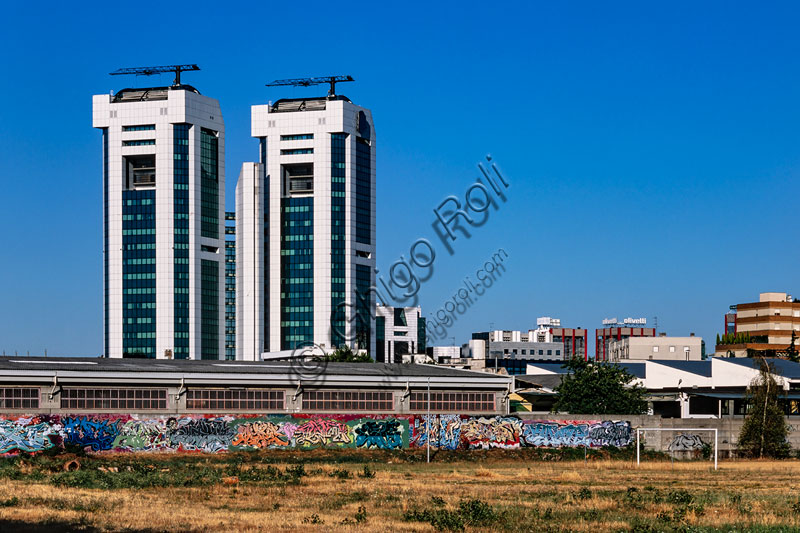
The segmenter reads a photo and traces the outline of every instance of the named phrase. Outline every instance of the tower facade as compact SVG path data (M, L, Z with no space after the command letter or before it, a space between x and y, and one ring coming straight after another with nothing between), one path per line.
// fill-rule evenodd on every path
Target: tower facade
M313 343L327 350L346 345L375 353L374 319L375 245L375 132L371 113L341 95L317 98L280 100L271 105L258 105L252 107L252 135L259 139L260 162L244 164L237 188L237 359L260 359L261 353L296 349Z
M94 95L93 100L93 126L102 131L103 155L103 215L105 356L112 357L203 359L225 359L224 309L225 301L224 124L218 102L187 85L167 87L123 90L114 95Z

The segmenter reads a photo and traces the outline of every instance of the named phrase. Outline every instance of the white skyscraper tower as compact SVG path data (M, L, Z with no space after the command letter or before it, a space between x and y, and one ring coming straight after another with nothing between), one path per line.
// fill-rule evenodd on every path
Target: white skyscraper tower
M94 95L93 100L93 126L102 130L103 154L105 348L106 357L130 357L200 359L224 359L224 125L218 101L202 95L195 88L180 83L180 70L197 70L195 65L128 70L124 73L149 74L177 69L175 82L172 86L122 90L112 95Z
M354 104L347 97L334 95L333 86L327 97L279 100L271 105L252 106L252 135L260 140L260 162L244 164L237 186L236 199L237 252L236 307L237 359L258 360L262 353L294 349L313 343L328 350L345 345L375 353L374 324L375 237L375 132L370 111Z

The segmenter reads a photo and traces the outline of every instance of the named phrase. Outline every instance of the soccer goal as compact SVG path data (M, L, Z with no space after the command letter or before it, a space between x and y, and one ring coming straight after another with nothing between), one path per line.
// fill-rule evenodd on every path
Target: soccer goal
M705 444L697 433L713 433L713 447L714 469L718 469L718 428L636 428L636 456L637 468L640 464L640 435L644 435L648 432L670 432L677 433L668 447L669 452L698 450L702 449Z

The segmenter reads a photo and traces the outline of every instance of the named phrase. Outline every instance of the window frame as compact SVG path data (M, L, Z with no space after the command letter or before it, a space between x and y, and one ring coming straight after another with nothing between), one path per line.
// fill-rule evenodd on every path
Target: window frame
M493 413L497 411L497 401L495 392L483 391L454 391L439 390L430 392L431 398L431 413ZM428 412L427 402L428 391L412 391L409 397L409 412Z
M65 387L61 389L59 406L62 411L105 411L122 412L131 411L135 412L142 411L167 411L169 407L169 397L167 388L157 387Z
M41 388L37 387L11 386L2 386L0 389L0 409L17 410L40 409L41 403ZM18 401L20 406L9 405L9 402L15 403ZM23 405L26 401L31 403L28 405ZM19 391L19 395L13 394ZM28 396L25 395L27 392Z
M394 392L382 390L338 390L307 390L302 392L302 412L371 412L375 411L390 412L394 410Z
M186 397L186 411L193 411L260 412L286 411L286 391L282 389L252 388L224 388L194 387L187 390ZM199 394L199 398L193 397Z

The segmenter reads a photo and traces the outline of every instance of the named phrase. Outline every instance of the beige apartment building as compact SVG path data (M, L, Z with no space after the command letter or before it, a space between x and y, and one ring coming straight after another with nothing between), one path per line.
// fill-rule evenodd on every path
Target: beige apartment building
M692 334L687 337L672 337L664 335L656 337L629 337L610 342L608 360L615 362L656 360L700 361L703 356L703 339Z
M758 302L737 304L731 307L731 313L726 314L725 333L745 334L749 337L742 343L741 339L735 344L725 344L724 338L716 347L716 355L741 357L748 356L747 351L752 350L766 355L780 355L788 349L792 340L792 332L800 336L800 301L796 301L792 296L782 292L761 292ZM767 351L774 351L774 354L768 354Z

